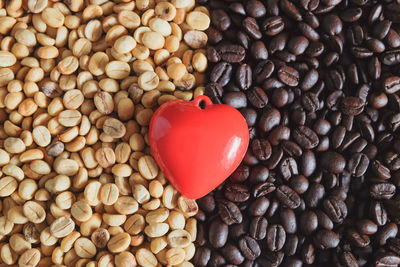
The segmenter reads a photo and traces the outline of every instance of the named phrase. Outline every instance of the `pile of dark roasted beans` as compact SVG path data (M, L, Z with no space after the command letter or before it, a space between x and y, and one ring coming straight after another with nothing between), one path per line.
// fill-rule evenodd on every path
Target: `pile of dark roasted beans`
M241 165L225 183L208 195L199 200L197 249L193 262L195 266L381 266L390 267L400 265L400 239L397 235L400 222L400 196L397 192L400 185L400 140L398 136L400 121L400 1L390 0L252 0L246 1L198 0L202 4L208 4L212 25L207 32L209 40L207 55L210 62L208 83L205 93L216 103L224 103L238 109L247 120L251 138L249 148Z

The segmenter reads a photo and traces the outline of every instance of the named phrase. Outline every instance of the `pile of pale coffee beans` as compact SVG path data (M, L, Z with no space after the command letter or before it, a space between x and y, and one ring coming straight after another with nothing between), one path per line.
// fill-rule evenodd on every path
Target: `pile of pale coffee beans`
M193 217L198 211L197 203L180 195L167 181L151 155L148 137L148 128L151 117L158 106L172 99L191 99L204 93L204 84L207 59L205 52L208 37L204 32L210 25L209 11L203 6L197 6L194 0L171 0L167 1L149 0L75 0L71 1L43 0L0 0L0 251L0 264L27 267L41 266L118 267L194 266L190 262L195 253L196 221Z

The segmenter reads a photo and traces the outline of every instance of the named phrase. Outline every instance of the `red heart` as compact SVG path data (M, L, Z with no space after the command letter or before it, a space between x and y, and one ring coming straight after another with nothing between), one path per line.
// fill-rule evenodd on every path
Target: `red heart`
M150 144L153 155L166 177L181 194L192 199L200 198L210 192L226 179L238 166L243 158L248 146L249 138L248 128L245 119L236 109L224 104L213 104L207 96L199 96L191 102L183 100L173 100L162 105L155 113L150 121L149 136ZM204 110L199 106L202 101L206 104Z

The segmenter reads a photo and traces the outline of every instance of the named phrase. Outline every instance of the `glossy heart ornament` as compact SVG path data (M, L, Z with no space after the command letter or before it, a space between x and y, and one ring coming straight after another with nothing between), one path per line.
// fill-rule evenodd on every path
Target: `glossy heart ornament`
M213 104L207 96L199 96L192 101L172 100L162 105L154 114L150 122L149 135L151 150L155 159L166 177L181 194L191 199L197 199L210 192L220 184L237 168L244 156L249 142L249 134L246 122L242 115L236 109L224 104Z

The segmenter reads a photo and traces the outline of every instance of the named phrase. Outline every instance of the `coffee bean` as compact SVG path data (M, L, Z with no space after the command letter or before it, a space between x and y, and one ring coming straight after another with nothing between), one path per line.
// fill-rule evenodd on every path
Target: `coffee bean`
M230 17L228 15L224 10L220 9L216 9L211 12L211 21L214 26L219 30L221 31L225 31L230 27L231 23Z
M261 39L262 35L260 28L255 18L251 17L246 17L242 22L242 26L244 30L251 38L256 39L256 40Z
M388 219L387 216L388 218L387 212L385 208L381 202L373 202L371 205L371 211L370 211L372 218L377 225L381 226L385 225Z
M194 262L196 266L205 267L207 266L208 262L210 259L211 254L211 250L209 248L205 247L201 247L196 250L196 252L193 261Z
M222 87L226 85L227 85L231 78L232 70L232 65L228 63L224 62L221 62L214 66L214 67L212 71L211 70L210 81L212 82L220 84Z
M224 222L228 225L230 225L242 222L243 217L241 212L239 208L232 202L225 200L222 200L217 203L218 208L218 212L223 222Z
M273 36L278 34L284 29L285 25L284 21L283 20L280 16L273 16L264 20L261 26L261 30L267 35L269 36Z
M361 153L357 153L353 154L348 163L347 166L348 171L354 175L355 177L359 177L365 174L369 165L369 160L367 156L365 154Z
M228 93L227 93L223 96L222 101L223 103L235 108L243 108L247 106L247 100L246 95L242 92L230 92Z
M278 70L278 76L280 81L289 86L297 86L299 82L299 74L297 70L291 67L287 66L283 67Z
M261 250L259 245L257 241L251 237L249 236L244 236L238 241L239 248L245 258L249 260L254 260L258 258L261 254Z
M296 21L300 21L302 20L302 16L297 8L293 3L288 0L284 0L279 2L280 3L280 7L285 14L291 18Z
M325 194L325 190L324 186L318 183L313 183L309 188L309 189L306 193L304 201L307 206L313 208L317 207L320 201L321 201Z
M317 146L319 142L318 136L311 129L306 126L298 126L293 132L293 137L298 144L305 149L311 149Z
M341 200L336 198L328 198L323 201L323 205L325 213L326 213L333 222L338 223L342 223L347 216L348 211L347 208L346 204Z
M253 192L253 196L256 198L264 196L274 191L275 191L276 188L274 184L269 182L263 182L265 183L260 183L255 186L254 185Z
M224 189L224 196L229 200L233 202L244 202L248 200L250 196L249 190L248 189L245 185L235 184L229 184L231 185L227 185Z
M215 248L219 248L223 247L226 243L228 238L228 225L218 219L216 219L210 223L209 234L208 236L210 244Z
M236 63L240 62L244 59L245 55L245 50L242 46L238 45L226 45L222 44L222 45L217 46L217 51L220 55L222 60L223 60L229 63Z
M246 64L241 64L237 70L236 73L236 81L240 88L240 89L245 90L249 89L252 83L252 71L250 66Z
M344 169L346 165L346 162L343 156L336 152L331 151L327 151L327 152L322 153L320 157L320 161L321 167L327 171L334 173L341 173Z
M324 229L320 229L322 230L318 230L314 236L314 242L318 249L328 249L337 247L339 243L339 237L335 232Z
M297 209L295 208L299 207L301 200L298 194L289 187L284 185L280 186L276 189L276 196L281 203L286 206L292 209Z
M393 184L389 183L377 183L379 184L375 184L371 185L370 190L370 194L372 198L377 199L388 199L392 198L396 191L396 187Z
M248 211L250 215L255 216L262 216L266 213L270 203L269 199L265 197L258 197L260 198L256 198L249 206Z
M222 248L222 253L225 258L229 262L233 264L237 265L241 264L244 260L244 258L242 254L239 249L235 246L231 244L228 243L227 245Z
M283 209L280 213L280 217L282 224L283 227L286 233L292 234L296 233L297 229L296 215L295 214L293 210L289 209Z
M286 233L284 229L281 225L277 224L276 225L272 225L268 227L267 236L267 245L270 251L277 251L281 250L285 243L286 239Z
M298 174L298 169L297 164L294 158L288 157L290 158L288 158L281 160L280 165L280 170L282 177L286 180L288 180L293 176Z
M268 222L266 218L262 217L254 217L251 222L250 224L249 233L251 237L257 240L261 240L265 238L267 234L267 230Z

